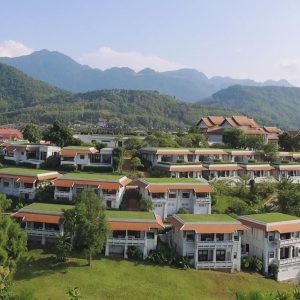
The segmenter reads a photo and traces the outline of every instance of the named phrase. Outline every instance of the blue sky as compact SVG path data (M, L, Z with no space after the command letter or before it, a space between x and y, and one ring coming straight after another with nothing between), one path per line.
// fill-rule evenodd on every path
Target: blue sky
M258 80L286 78L294 84L300 85L300 1L296 0L147 0L109 0L105 1L57 0L17 0L2 0L0 16L0 56L17 56L27 54L35 50L46 49L59 51L68 55L80 62L104 69L114 66L126 66L139 70L145 67L150 67L160 71L188 67L198 69L210 77L216 75L229 76L237 78L252 78Z

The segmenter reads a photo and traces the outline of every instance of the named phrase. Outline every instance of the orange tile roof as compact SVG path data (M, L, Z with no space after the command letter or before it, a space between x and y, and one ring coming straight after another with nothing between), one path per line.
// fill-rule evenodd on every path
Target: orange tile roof
M56 215L37 213L18 212L14 214L14 217L21 218L22 218L23 221L32 222L41 222L55 224L59 224L62 216L60 215Z
M213 124L211 125L217 126L221 125L224 120L224 117L222 116L208 116L207 119Z
M247 135L265 135L266 133L260 128L248 128L246 129L242 129L243 133Z
M169 171L178 172L200 172L204 170L206 170L206 168L201 165L188 165L176 166L172 165L174 166L170 166Z
M281 157L293 157L293 154L288 152L284 152L280 151L282 152L278 152L278 156Z
M286 221L270 223L263 223L255 220L243 219L242 217L238 219L246 226L264 230L268 232L277 231L281 233L293 232L300 231L300 220L296 222L294 221Z
M117 190L119 189L121 184L117 182L102 181L94 180L88 180L70 179L58 179L54 181L53 185L59 187L72 187L73 185L92 186L96 186L101 188L102 189L106 189Z
M158 155L178 155L193 154L193 152L187 149L174 149L166 150L158 149L156 153Z
M225 150L221 149L215 149L211 148L213 149L195 149L195 154L204 155L224 155L228 154Z
M162 185L156 184L158 185L153 184L149 184L146 188L149 192L154 193L162 193L167 192L170 190L197 190L198 192L209 193L213 192L213 190L212 186L208 185L186 184L176 184L178 185L172 184L166 184Z
M10 140L13 139L19 139L23 138L23 133L16 129L4 128L0 128L0 139Z
M64 147L61 151L61 156L74 156L82 154L94 154L98 152L95 148L91 147L92 148L84 149L64 149Z
M231 171L229 170L235 171L243 169L239 166L237 165L233 165L227 164L229 165L221 164L212 164L210 165L205 165L206 168L210 171Z
M169 223L170 223L176 228L179 230L186 231L194 231L197 233L233 233L237 231L243 231L247 229L247 227L246 227L239 222L238 221L233 223L219 222L211 223L203 222L186 223L182 222L175 217L177 216L172 216L167 219Z
M279 128L275 127L268 127L264 126L263 128L266 132L270 133L274 133L281 134L282 132L283 131Z
M243 126L258 127L255 125L257 125L254 121L253 119L249 119L248 117L244 116L232 116L232 120L239 126Z
M241 165L242 167L243 168L247 170L248 171L261 171L259 170L265 171L269 171L274 170L274 167L273 167L269 165Z
M295 165L291 164L292 165L286 164L282 164L280 165L274 165L275 169L278 169L282 171L296 171L300 170L300 163L299 165Z
M255 155L256 153L255 151L247 150L239 151L241 150L231 150L226 152L230 153L233 156L246 156Z

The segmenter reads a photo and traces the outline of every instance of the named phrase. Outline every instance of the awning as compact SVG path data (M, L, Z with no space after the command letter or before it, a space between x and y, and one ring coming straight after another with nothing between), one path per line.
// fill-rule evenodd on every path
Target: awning
M35 183L37 179L36 177L32 177L20 176L19 179L20 182L25 183L31 183L31 184Z
M74 183L73 181L65 180L55 180L53 183L54 186L57 187L73 187Z
M148 231L151 229L159 229L163 227L161 225L157 223L143 222L137 222L113 221L109 221L109 223L112 231L113 230L123 230L142 231Z
M197 233L209 233L207 234L214 233L233 233L237 231L243 231L247 229L247 227L246 227L241 224L187 224L183 226L182 230L187 231L194 231Z
M201 186L195 187L194 190L196 193L212 193L213 191L213 187L209 185L203 185Z
M282 233L295 232L300 231L300 221L296 223L283 224L279 224L275 225L269 224L267 226L267 230L265 231L269 232L274 231L279 231L277 232Z

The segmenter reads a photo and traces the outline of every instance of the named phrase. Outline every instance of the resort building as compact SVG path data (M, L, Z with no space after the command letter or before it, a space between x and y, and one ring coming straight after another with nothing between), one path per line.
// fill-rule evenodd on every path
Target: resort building
M99 151L93 147L70 146L62 148L60 155L61 157L61 166L65 165L74 166L79 170L83 170L86 166L97 167L103 167L112 166L112 156L113 148L104 148Z
M84 189L89 189L94 190L96 194L104 199L108 208L119 208L119 206L122 201L123 195L125 191L125 187L132 181L125 176L109 175L98 173L87 173L81 172L79 173L68 173L59 178L53 182L55 188L54 193L54 198L59 201L66 202L70 202L75 201L75 199L80 193Z
M238 172L243 169L236 163L226 162L222 162L218 163L204 163L203 165L205 169L203 173L203 177L208 180L210 181L225 180L229 180L233 181L238 182L241 180L238 174Z
M41 241L41 244L44 245L49 242L55 242L57 234L64 234L63 211L74 207L71 205L61 205L45 203L33 203L21 209L13 215L20 223L22 228L26 229L28 236L28 240L33 241Z
M179 255L189 257L196 269L219 269L229 271L240 271L241 255L241 234L246 228L238 221L229 216L220 214L202 215L177 214L167 219L173 227L172 230L168 233L171 247L174 248Z
M16 129L10 128L0 128L0 141L18 140L22 139L23 137L23 136L22 132Z
M45 162L46 159L51 156L59 156L59 151L60 153L61 148L57 146L45 144L31 144L24 142L7 142L2 145L2 151L4 156L4 160L12 162L16 164L29 164L34 165L38 168L40 167L41 163Z
M61 175L57 172L53 171L49 171L37 169L13 168L4 168L0 170L0 194L4 194L14 196L21 196L28 200L33 200L37 191L41 189L47 185L51 185L51 181L57 178Z
M280 181L284 178L288 178L293 181L292 182L296 183L300 183L300 163L295 163L292 162L288 163L276 163L272 165L274 168L274 170L272 172L273 176L278 180Z
M299 253L300 245L300 219L296 217L279 213L270 213L266 214L260 214L243 216L238 218L243 224L249 228L244 234L242 238L243 252L250 257L255 257L260 258L263 262L263 271L267 274L272 272L273 266L277 269L277 280L280 281L299 278L300 276L300 257Z
M213 192L213 188L205 181L197 179L187 178L144 178L142 179L138 179L136 183L139 188L140 192L142 198L151 200L154 206L154 212L159 215L164 219L168 216L177 213L179 210L184 208L193 214L211 214L211 193Z
M271 172L274 170L274 166L273 168L269 163L265 163L261 162L263 163L249 163L239 164L239 166L243 169L239 172L240 176L244 176L248 177L248 182L252 180L256 183L267 181L271 182L275 182L276 181Z
M163 173L167 174L168 177L175 178L195 178L202 179L202 175L204 170L207 170L202 166L204 165L200 164L194 163L196 164L162 164L156 165L155 169L159 170Z
M250 161L253 161L259 158L259 156L255 151L247 150L237 150L239 149L233 150L226 150L228 149L224 150L227 152L229 156L229 160L232 162L241 163L246 163Z
M118 211L106 211L106 214L111 230L107 240L105 251L105 256L114 255L120 255L126 258L128 257L127 253L131 246L139 249L144 259L145 259L151 250L155 250L157 245L157 230L164 228L162 220L159 216L149 212L140 212Z

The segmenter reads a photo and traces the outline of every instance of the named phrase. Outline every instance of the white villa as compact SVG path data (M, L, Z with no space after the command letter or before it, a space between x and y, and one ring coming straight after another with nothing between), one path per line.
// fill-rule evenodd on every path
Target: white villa
M274 169L272 173L275 178L280 181L281 180L284 178L288 178L293 181L292 182L296 183L300 183L300 164L291 162L292 163L283 163L273 164Z
M20 223L22 228L24 228L27 232L29 240L41 241L41 244L44 245L49 242L51 243L55 242L56 235L60 233L63 234L64 230L64 226L62 220L63 215L63 211L74 207L71 205L61 205L45 203L33 203L21 209L13 215Z
M65 165L76 166L79 170L83 170L87 166L99 167L112 166L112 158L113 148L104 148L99 151L93 147L70 146L62 148L60 155L61 155L61 165Z
M203 177L208 180L214 180L212 181L220 180L224 180L226 179L238 182L239 180L240 182L239 171L243 169L236 163L227 162L221 162L219 163L207 163L203 164L205 170L203 173Z
M276 181L274 177L272 175L272 171L274 170L274 166L273 168L269 163L260 162L262 163L242 163L238 165L243 169L239 172L241 176L244 175L249 177L249 181L252 180L256 183L267 181L274 182Z
M153 202L154 208L154 212L159 215L164 219L168 216L177 213L179 209L183 208L187 209L190 213L197 214L211 214L211 193L213 192L213 188L205 181L197 179L187 178L144 178L136 180L139 188L142 198L149 199Z
M229 271L240 271L241 265L241 232L246 229L240 222L226 215L213 214L209 215L200 215L176 214L176 215L169 217L168 220L173 226L172 230L169 233L169 238L172 249L173 247L179 255L189 257L196 269L219 269Z
M33 200L38 189L42 188L46 185L50 185L51 181L62 175L55 171L49 171L37 169L13 168L4 168L0 170L0 193L13 196L23 196L27 200Z
M57 146L45 144L31 144L23 142L7 142L2 145L2 150L4 155L4 159L8 161L12 161L17 164L22 163L26 163L34 165L39 168L41 163L45 162L46 159L51 156L59 156L59 151L60 153L61 148Z
M249 257L257 257L263 260L263 271L267 274L271 272L272 265L274 265L278 268L277 279L279 281L300 278L300 257L299 253L300 245L300 219L296 217L279 213L269 213L267 214L260 214L243 216L238 218L242 223L250 229L245 232L242 238L243 249Z
M75 199L83 189L90 189L95 191L95 193L104 198L105 201L108 208L118 208L122 200L125 191L125 187L132 181L125 176L109 175L98 173L87 173L81 172L79 173L68 173L59 178L53 182L55 188L54 193L54 199L58 201L67 202L71 202L75 200Z
M165 228L164 227L162 220L159 216L149 212L140 212L118 211L106 211L106 214L111 230L107 240L105 251L105 256L116 255L121 255L125 258L128 258L127 252L130 247L134 247L139 248L145 260L151 250L155 250L157 245L157 230Z

